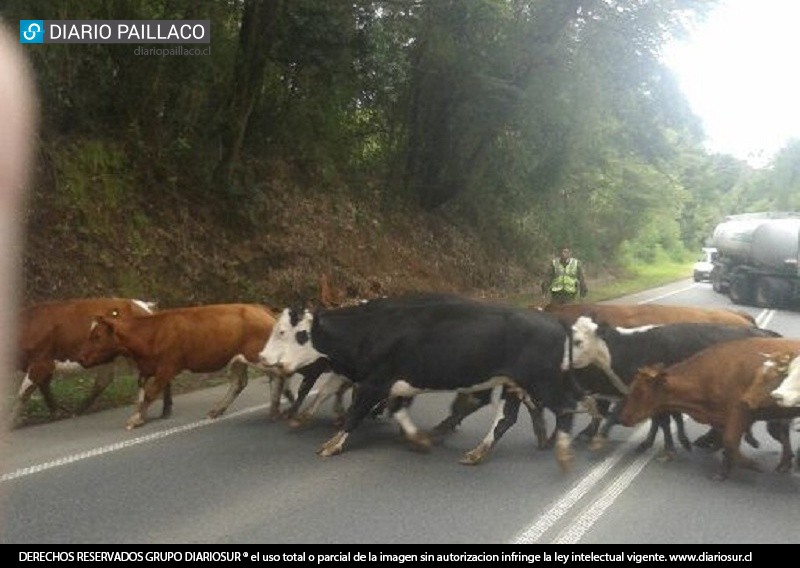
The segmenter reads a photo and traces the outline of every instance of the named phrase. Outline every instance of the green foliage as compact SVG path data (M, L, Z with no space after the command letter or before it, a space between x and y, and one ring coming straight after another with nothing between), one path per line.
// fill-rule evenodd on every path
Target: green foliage
M258 226L270 191L285 181L266 165L288 164L296 183L319 195L343 187L392 207L414 207L479 228L488 241L533 266L565 240L590 262L611 263L619 257L634 262L674 259L700 246L723 215L755 209L800 208L800 142L785 148L768 170L756 172L729 156L710 156L701 148L702 130L658 56L666 40L684 33L685 25L703 17L716 2L696 0L585 2L578 0L245 0L241 2L174 0L104 1L43 0L34 4L10 0L1 7L5 19L211 19L211 55L190 57L135 56L131 45L50 45L29 51L41 91L47 170L53 174L46 189L69 212L58 222L77 225L90 237L121 239L115 225L121 217L132 228L125 235L125 252L143 261L152 253L147 227L153 212L141 212L152 195L179 198L209 211L234 231ZM136 270L118 275L123 289L137 288Z

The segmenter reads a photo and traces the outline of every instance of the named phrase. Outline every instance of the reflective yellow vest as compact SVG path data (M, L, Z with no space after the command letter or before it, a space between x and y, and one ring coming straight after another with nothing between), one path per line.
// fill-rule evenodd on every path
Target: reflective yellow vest
M575 294L578 290L578 279L577 275L578 267L578 260L572 257L565 266L561 263L560 259L552 259L555 276L551 285L551 292L564 292L570 294Z

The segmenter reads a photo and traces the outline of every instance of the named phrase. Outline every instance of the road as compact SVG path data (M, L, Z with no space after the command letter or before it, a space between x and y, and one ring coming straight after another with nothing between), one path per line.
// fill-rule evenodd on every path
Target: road
M122 428L131 408L116 409L55 423L19 429L7 435L2 448L0 543L115 543L436 544L580 543L584 544L695 543L707 544L796 543L800 473L776 474L779 449L759 423L753 428L762 448L744 448L762 467L761 473L737 468L726 482L714 481L720 455L694 449L667 463L657 460L657 450L638 455L634 449L647 427L613 429L608 448L596 453L577 443L575 465L567 474L559 469L551 451L535 450L528 418L524 411L484 465L464 467L457 460L483 437L492 418L488 409L469 417L453 436L427 454L414 453L400 440L397 426L381 420L366 423L350 437L344 454L330 458L317 457L314 450L333 433L329 410L309 429L291 432L285 424L267 422L267 383L256 377L223 417L213 422L203 418L227 386L177 396L171 419L155 419L131 433ZM687 280L617 300L621 303L648 302L725 306L730 302L707 285ZM411 410L415 422L431 428L446 413L452 394L420 395ZM791 337L800 337L800 313L747 308L764 326ZM692 439L707 429L687 418L687 429ZM583 415L576 418L575 433L587 422Z

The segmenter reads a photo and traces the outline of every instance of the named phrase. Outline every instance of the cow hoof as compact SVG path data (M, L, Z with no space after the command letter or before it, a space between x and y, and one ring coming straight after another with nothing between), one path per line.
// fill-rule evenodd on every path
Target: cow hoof
M217 409L216 409L208 412L207 416L211 419L215 419L219 417L222 413L223 412Z
M317 453L323 457L328 457L336 455L342 452L344 442L347 436L345 432L340 431L321 446Z
M272 411L268 413L267 420L271 422L277 422L282 420L283 416L283 414L278 410L274 411Z
M592 438L591 444L590 442L589 449L592 451L597 451L601 450L606 446L607 440L606 436L597 435Z
M664 463L673 461L676 457L676 453L672 450L665 450L657 456L656 459L661 462Z
M126 426L125 426L127 430L132 430L143 425L144 423L145 422L140 419L136 419L138 420L129 420L126 424Z
M300 416L292 417L287 421L287 423L290 429L297 430L306 426L311 422L309 420Z
M574 453L571 449L567 448L558 448L556 451L556 460L562 472L568 472L571 468L573 464L574 458Z
M327 444L321 447L317 452L319 456L325 457L329 457L340 454L343 450L339 447L327 447Z
M418 432L415 434L407 437L412 449L419 452L424 453L430 452L433 446L433 443L430 437L424 432Z
M791 466L791 460L787 461L789 462L782 462L778 464L775 471L779 473L787 473L791 472L792 467Z
M465 453L459 461L459 463L466 465L476 465L482 463L488 457L490 448L480 444L479 446Z

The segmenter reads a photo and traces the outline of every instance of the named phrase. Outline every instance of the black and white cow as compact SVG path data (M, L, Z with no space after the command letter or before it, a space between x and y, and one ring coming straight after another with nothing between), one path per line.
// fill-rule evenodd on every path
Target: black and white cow
M613 327L603 322L597 322L589 316L580 316L573 325L565 346L562 370L575 369L591 370L590 365L602 370L609 380L603 381L592 380L590 384L583 383L581 379L592 375L579 372L573 374L581 387L605 396L623 399L631 382L640 367L661 363L671 365L681 361L710 346L721 342L752 337L780 337L776 332L760 328L707 323L680 323L660 325L651 325L634 328ZM671 436L669 415L654 416L650 434L639 449L651 447L658 427L662 430L665 440L665 454L667 458L674 456L674 444ZM620 405L607 419L595 443L596 448L606 439L611 427L616 423ZM677 413L672 416L677 423L681 442L688 450L691 446L683 431L682 416Z
M262 364L289 374L324 357L334 372L347 377L356 385L353 402L349 408L343 428L320 448L319 455L328 456L340 453L348 436L375 406L389 399L414 396L420 392L442 390L471 391L503 386L503 404L499 407L490 431L481 443L462 458L462 463L473 464L483 461L506 430L515 422L521 402L547 407L556 414L558 461L565 469L570 462L569 439L575 402L562 388L559 378L566 331L557 318L549 314L439 294L420 294L372 301L367 304L312 313L306 310L284 309L261 355ZM419 443L425 436L414 427L404 407L390 409L409 440Z

